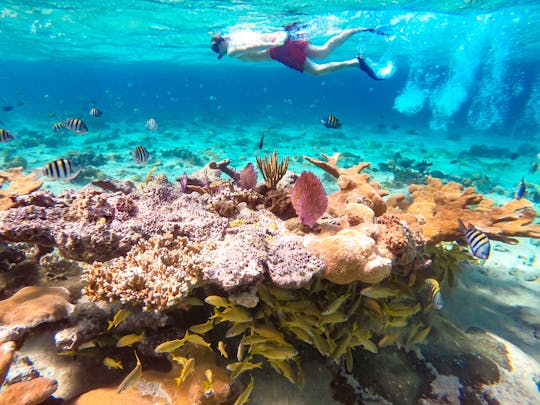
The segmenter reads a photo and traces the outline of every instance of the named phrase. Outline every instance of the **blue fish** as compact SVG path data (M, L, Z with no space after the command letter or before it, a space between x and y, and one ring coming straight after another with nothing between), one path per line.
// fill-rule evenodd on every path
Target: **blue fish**
M529 170L529 174L535 174L538 169L538 162L534 161L531 165Z
M337 129L342 127L342 125L338 118L333 115L328 115L325 119L321 120L321 123L327 128Z
M515 199L518 200L522 199L525 196L526 192L526 187L525 178L523 177L519 183L515 191L514 196Z
M490 241L487 235L483 232L477 229L470 223L467 229L461 219L458 219L458 222L460 231L464 233L467 244L468 244L472 254L476 257L480 259L488 259L490 252Z

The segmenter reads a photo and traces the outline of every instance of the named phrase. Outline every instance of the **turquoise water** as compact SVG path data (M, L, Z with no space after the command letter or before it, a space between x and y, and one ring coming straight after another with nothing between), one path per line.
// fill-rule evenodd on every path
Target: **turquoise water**
M540 7L536 1L289 1L286 6L274 1L4 1L0 3L0 127L16 134L16 139L0 144L0 171L23 163L27 172L60 157L70 157L84 172L71 183L46 180L44 187L57 192L69 187L79 188L98 178L143 180L152 167L172 179L201 168L211 160L230 159L233 167L242 168L256 157L274 152L291 158L291 171L311 170L319 174L328 192L335 190L334 181L302 158L341 151L343 167L363 161L373 162L368 172L391 193L406 191L408 182L397 179L392 164L406 169L426 160L430 165L425 173L414 169L410 175L423 182L424 173L473 186L499 203L509 202L520 179L526 174L528 197L540 209L540 172L528 175L529 166L540 158ZM540 326L536 310L525 328L513 309L524 307L536 309L540 306L537 283L530 288L530 281L540 276L537 260L538 243L524 238L517 247L494 242L493 256L485 266L464 271L461 288L448 298L447 318L461 327L478 326L500 334L538 360L540 350L530 324ZM218 60L209 47L212 34L252 30L271 33L294 21L301 21L313 43L320 44L346 28L384 26L391 35L385 37L366 33L354 35L325 61L342 61L362 53L376 66L394 63L396 75L378 83L356 68L321 77L300 74L276 62L246 63L228 57ZM80 117L90 129L87 134L52 133L51 126L70 117ZM136 164L130 152L136 145L145 145L151 157L147 165ZM337 116L344 125L340 130L327 129L319 121L330 114ZM150 131L144 127L150 117L158 122L158 130ZM104 111L101 117L89 116L92 106ZM258 147L264 133L264 145Z
M88 152L99 156L77 162L86 168L90 163L109 177L143 176L149 169L135 164L129 151L138 144L145 144L161 171L172 177L202 166L210 159L230 157L234 166L242 166L255 155L274 151L295 156L292 168L299 171L305 165L300 156L343 151L377 164L393 158L396 152L415 160L429 159L434 169L464 177L474 176L487 167L502 167L505 175L492 174L493 187L485 187L484 191L513 188L536 155L539 122L540 82L536 67L540 50L537 32L540 10L533 2L514 4L510 2L390 2L384 8L377 2L290 2L286 8L269 2L195 2L171 1L103 2L4 2L1 11L0 44L2 59L0 104L15 108L0 112L0 125L19 136L17 140L1 146L5 165L15 156L23 156L32 169L71 151ZM377 83L355 69L317 78L293 71L275 62L252 64L227 58L217 61L209 46L211 34L250 30L272 32L293 21L307 22L306 31L317 45L344 29L359 26L385 26L393 35L385 37L364 33L355 35L327 60L346 60L361 52L376 66L391 61L397 68L394 78ZM475 144L490 147L502 147L520 155L515 160L477 161L474 155L452 164L459 153ZM86 135L52 134L52 124L70 117L81 117L91 129ZM341 132L324 128L319 121L331 113L345 123ZM160 124L157 132L145 131L145 121L152 116ZM92 105L104 111L102 118L89 117ZM256 147L263 131L266 135L264 147L260 152ZM507 170L516 170L516 175L509 176ZM65 185L48 184L55 189ZM88 178L74 183L82 185Z

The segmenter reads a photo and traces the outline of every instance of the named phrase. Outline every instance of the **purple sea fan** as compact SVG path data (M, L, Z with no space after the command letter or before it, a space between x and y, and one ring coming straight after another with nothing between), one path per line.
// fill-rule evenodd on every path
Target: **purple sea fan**
M251 190L256 186L257 182L257 173L252 163L248 163L240 172L239 176L238 183L243 189L247 189Z
M313 228L317 220L323 215L327 208L328 204L326 193L321 182L315 174L311 172L304 171L296 181L291 191L290 196L292 204L299 218L303 224Z

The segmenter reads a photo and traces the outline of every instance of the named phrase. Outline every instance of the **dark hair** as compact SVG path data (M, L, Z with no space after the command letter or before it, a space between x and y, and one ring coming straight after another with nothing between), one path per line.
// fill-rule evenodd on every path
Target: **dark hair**
M211 49L216 53L218 54L218 59L220 59L224 56L222 55L218 45L225 41L225 38L219 34L217 34L213 36L211 41L212 41Z

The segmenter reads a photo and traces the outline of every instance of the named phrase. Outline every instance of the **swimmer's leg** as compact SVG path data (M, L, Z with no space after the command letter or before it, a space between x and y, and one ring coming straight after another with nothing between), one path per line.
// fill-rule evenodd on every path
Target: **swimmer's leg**
M358 68L359 64L358 59L354 59L346 61L336 62L332 62L321 64L315 63L308 58L307 57L303 67L303 71L307 73L311 74L315 76L320 76L354 67Z
M359 32L369 30L364 28L355 28L346 30L339 34L329 39L324 45L320 46L309 44L306 49L306 53L309 58L322 59L328 57L332 51L333 51L341 45L348 39L353 35Z

